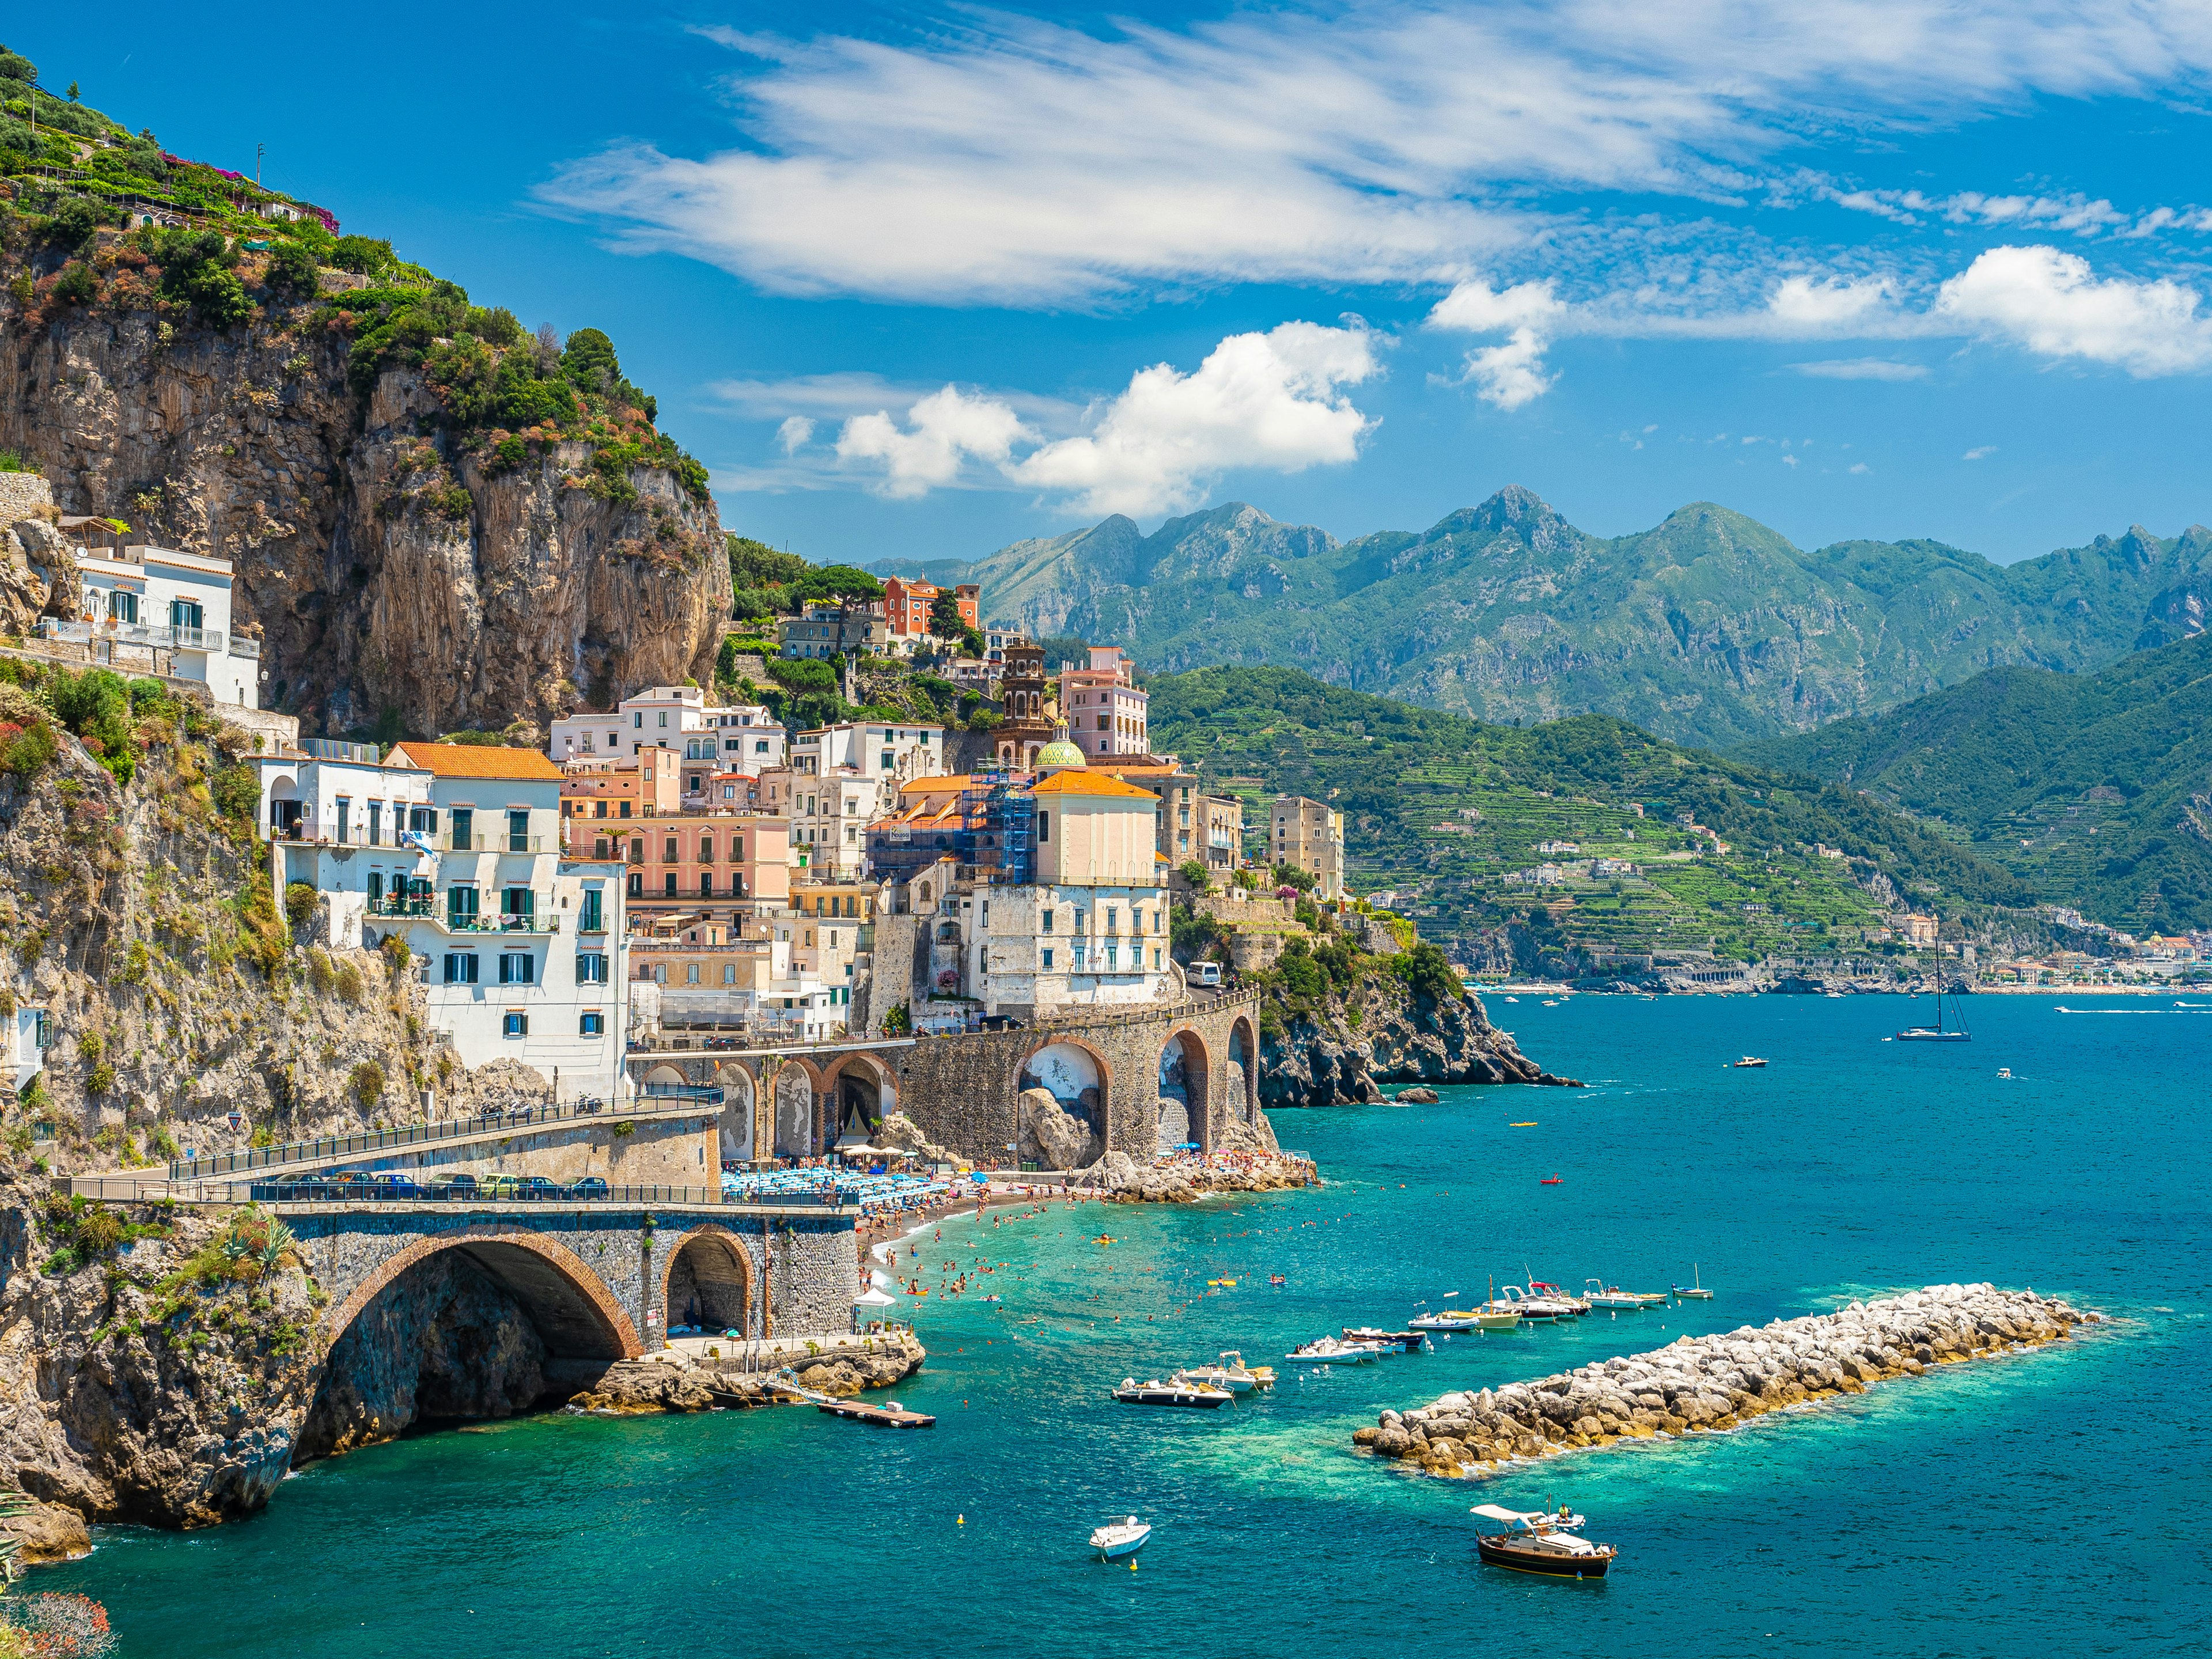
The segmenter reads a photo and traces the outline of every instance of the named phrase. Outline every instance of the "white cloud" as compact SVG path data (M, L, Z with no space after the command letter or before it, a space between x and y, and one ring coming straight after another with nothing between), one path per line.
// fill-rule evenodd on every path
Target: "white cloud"
M1509 413L1544 394L1556 382L1557 375L1544 373L1545 341L1530 327L1515 328L1504 343L1469 351L1467 359L1467 377L1476 386L1479 397Z
M1788 365L1798 374L1810 377L1838 380L1869 380L1884 381L1906 381L1924 378L1929 371L1923 365L1876 357L1862 357L1803 362Z
M1264 333L1227 337L1188 375L1164 363L1139 371L1087 432L1045 445L1009 470L1016 480L1073 496L1083 511L1147 514L1192 505L1209 477L1228 468L1252 467L1287 473L1352 460L1370 422L1340 390L1363 382L1378 372L1374 337L1362 326L1334 328L1294 321Z
M913 404L903 428L884 410L846 421L835 445L841 461L881 463L883 493L896 497L915 497L956 480L967 459L1005 464L1017 439L1029 435L1012 408L1000 398L967 394L951 385Z
M1156 514L1195 505L1220 471L1243 467L1285 473L1353 460L1371 422L1344 393L1379 372L1377 337L1356 322L1340 328L1291 321L1269 331L1228 336L1190 373L1163 362L1135 372L1124 392L1057 423L1081 428L1056 437L1024 421L1018 395L963 391L954 385L915 400L902 422L882 409L845 420L835 446L839 461L874 476L883 493L908 499L956 483L1038 489L1084 513Z
M1931 314L1934 321L1960 331L2013 342L2043 357L2077 358L2122 367L2138 377L2184 373L2212 366L2212 319L2200 313L2200 295L2172 279L2097 278L2086 259L2046 246L2003 246L1983 253L1963 272L1942 283Z
M1866 463L1854 463L1847 471L1850 473L1856 475L1869 473L1871 470Z
M793 416L784 419L778 426L777 441L786 455L791 455L811 441L816 428L816 422L809 417Z
M1639 191L1717 201L1755 189L1759 163L1813 132L1905 129L2027 107L2034 97L2142 96L2202 88L2212 60L2212 28L2197 0L1831 0L1814 12L1788 0L1684 0L1665 8L1624 0L1505 0L1483 8L1351 0L1350 3L1272 8L1173 28L1131 24L1089 31L981 10L894 43L825 35L799 42L713 31L750 64L732 82L741 130L726 151L695 159L633 144L565 169L542 192L549 205L602 217L632 251L671 249L715 262L774 290L1051 306L1201 283L1449 281L1531 244L1561 216L1525 205L1528 191ZM1939 210L1971 222L2066 226L2108 220L2111 204L2063 198L1958 196ZM1939 209L1856 192L1893 216Z
M1964 453L1962 459L1971 462L1981 460L1996 453L1999 447L1992 445L1975 447Z

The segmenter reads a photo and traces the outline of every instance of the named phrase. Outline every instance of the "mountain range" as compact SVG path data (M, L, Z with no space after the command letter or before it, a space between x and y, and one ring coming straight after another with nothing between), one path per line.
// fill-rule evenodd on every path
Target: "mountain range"
M1734 751L1734 758L1855 788L1952 830L1984 859L2009 869L2047 900L2076 907L2097 920L2136 930L2212 927L2212 637L2199 637L2126 658L2093 674L2065 675L2024 666L2001 667L1875 717L1846 719L1811 733L1754 743Z
M1844 541L1808 552L1745 515L1708 502L1685 506L1652 529L1609 539L1582 532L1531 491L1515 485L1421 532L1381 531L1343 543L1316 526L1285 525L1241 502L1170 520L1149 536L1124 515L1054 538L1019 541L976 561L878 561L872 571L982 584L987 616L1031 633L1122 644L1151 669L1296 662L1331 683L1504 724L1605 712L1669 739L1719 749L1883 710L1997 666L2019 664L2064 672L2100 667L2126 653L2201 634L2212 588L2212 532L2195 526L2167 539L2141 527L2008 566L1936 541Z

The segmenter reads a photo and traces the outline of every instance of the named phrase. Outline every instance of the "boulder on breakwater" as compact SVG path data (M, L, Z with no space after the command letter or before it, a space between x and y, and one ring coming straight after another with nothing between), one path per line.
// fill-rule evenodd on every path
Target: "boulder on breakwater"
M1874 1382L1920 1374L1932 1366L2063 1340L2076 1324L2100 1322L2104 1316L2028 1291L2005 1291L1986 1284L1940 1285L1868 1303L1854 1301L1840 1311L1679 1340L1662 1348L1496 1389L1446 1394L1423 1408L1382 1412L1376 1425L1354 1433L1354 1445L1446 1478L1486 1474L1510 1461L1632 1439L1730 1429L1757 1415L1810 1400L1863 1392Z
M787 1397L766 1373L727 1357L696 1358L671 1350L634 1360L552 1359L545 1366L546 1381L557 1389L571 1389L567 1404L571 1411L627 1414L702 1411L718 1405L768 1406ZM921 1369L927 1352L912 1333L896 1332L877 1339L867 1347L834 1346L815 1355L793 1357L788 1363L801 1386L842 1398L892 1385Z

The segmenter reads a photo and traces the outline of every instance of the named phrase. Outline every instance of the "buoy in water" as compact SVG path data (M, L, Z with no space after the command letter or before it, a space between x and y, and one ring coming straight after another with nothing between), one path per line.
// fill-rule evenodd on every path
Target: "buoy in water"
M964 1526L964 1514L957 1516L956 1524Z

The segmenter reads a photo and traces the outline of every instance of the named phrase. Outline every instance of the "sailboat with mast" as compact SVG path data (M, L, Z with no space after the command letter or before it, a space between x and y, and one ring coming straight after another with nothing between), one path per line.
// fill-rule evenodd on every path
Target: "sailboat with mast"
M1936 981L1935 993L1936 1018L1934 1026L1918 1025L1896 1031L1893 1037L1898 1041L1962 1042L1972 1041L1958 1004L1960 991L1949 988L1939 973ZM1950 996L1953 1005L1953 1023L1948 1027L1945 1023L1944 1000L1947 994Z

